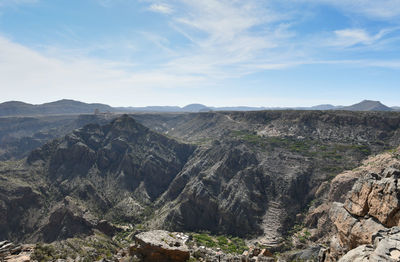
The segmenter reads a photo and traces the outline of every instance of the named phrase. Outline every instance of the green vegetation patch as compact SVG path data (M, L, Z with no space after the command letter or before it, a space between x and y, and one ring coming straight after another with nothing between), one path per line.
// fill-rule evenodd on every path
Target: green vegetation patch
M371 154L371 150L368 145L358 144L343 144L325 143L319 140L303 138L301 139L293 137L277 137L259 136L256 132L247 130L236 130L231 132L231 137L253 145L258 147L264 151L270 151L278 148L285 149L298 154L308 157L324 158L326 159L341 160L345 153L352 152L358 153L363 156L367 156Z
M211 248L219 248L223 251L229 253L233 253L240 254L244 252L244 251L249 249L246 245L244 240L240 238L220 235L221 236L212 236L206 233L201 233L197 234L193 234L193 241L199 246L205 246Z
M239 131L232 131L230 136L234 138L261 148L266 151L269 150L273 150L277 148L284 148L294 152L303 153L310 152L315 143L315 141L303 139L298 139L291 137L268 137L260 136L255 132L243 130Z

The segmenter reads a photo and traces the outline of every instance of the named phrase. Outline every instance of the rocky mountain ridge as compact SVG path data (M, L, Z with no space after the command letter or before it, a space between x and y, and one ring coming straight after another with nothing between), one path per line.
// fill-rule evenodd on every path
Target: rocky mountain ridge
M285 250L285 239L293 225L303 221L303 215L311 201L323 205L315 206L315 215L310 215L309 226L327 228L327 211L331 206L325 207L320 201L325 195L335 199L345 199L340 190L350 189L353 184L336 182L342 177L354 183L357 177L340 175L332 180L335 175L346 169L353 169L370 154L375 154L396 146L400 137L400 117L396 112L265 111L261 112L214 112L190 114L146 115L121 116L106 124L89 124L61 138L51 141L30 153L27 159L0 163L0 211L7 216L0 218L0 238L16 241L52 241L90 235L97 231L110 236L122 230L121 225L130 224L134 227L144 229L167 229L171 231L195 232L207 230L214 235L231 235L249 239L272 250ZM314 229L312 237L317 240L322 236ZM307 236L306 231L298 231L300 237ZM327 190L336 186L339 190Z
M183 107L175 106L158 106L136 107L112 107L108 105L99 103L88 103L67 99L37 105L16 101L11 101L0 103L0 117L18 116L59 115L88 114L96 112L99 113L147 113L151 112L176 113L198 112L219 111L252 111L275 110L334 110L357 111L398 111L398 107L387 107L378 101L366 100L356 104L348 106L336 106L328 104L319 105L308 107L254 107L244 106L216 107L208 106L201 104L190 104Z
M14 163L5 162L1 167L2 179L0 194L1 210L5 215L0 224L1 239L41 239L45 241L51 241L80 234L89 234L93 228L110 227L102 224L101 219L138 221L143 214L147 204L157 198L183 166L193 150L193 146L182 144L150 131L127 116L123 116L106 125L90 124L61 139L55 140L32 152L27 159ZM16 205L22 205L17 209L12 207ZM29 236L20 232L30 232Z
M64 99L62 100L36 105L31 104L17 101L13 101L5 102L0 104L0 116L23 116L46 115L57 115L74 114L78 114L93 113L97 109L103 111L101 112L113 111L113 108L107 105L98 103L89 104L72 100Z

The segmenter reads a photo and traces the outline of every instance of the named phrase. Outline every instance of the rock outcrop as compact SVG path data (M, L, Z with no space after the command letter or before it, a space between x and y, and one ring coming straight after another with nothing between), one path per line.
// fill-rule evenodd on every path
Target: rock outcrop
M380 230L372 236L372 243L368 245L361 245L356 248L351 250L338 260L340 262L350 262L361 261L366 262L371 261L380 261L395 262L400 261L400 227L393 227L389 229Z
M386 227L390 227L400 225L400 188L397 184L400 176L400 170L390 167L389 167L380 174L370 174L357 181L352 190L344 206L349 213L358 216L364 216L368 215L373 217Z
M132 255L138 256L142 261L147 262L156 262L160 261L171 262L184 262L189 260L190 256L189 248L186 245L186 241L190 238L182 233L175 232L171 232L160 230L155 230L141 233L135 236L135 245L131 246L130 250Z
M9 241L5 240L0 242L0 261L15 262L26 262L31 261L31 253L32 255L34 249L34 245L29 245L27 244L23 245L15 244Z
M399 230L400 188L398 181L400 174L400 147L395 151L381 154L366 160L362 166L351 172L347 172L336 177L331 183L331 189L325 202L321 205L311 209L306 221L310 227L317 226L319 240L329 244L329 248L324 255L324 261L335 261L341 257L341 261L399 261L392 258L397 254L396 244L400 246L400 238L398 238ZM314 222L320 218L326 220L327 216L331 223L325 223L325 228L320 228L318 223ZM353 182L353 186L349 192L344 191L343 188L348 188ZM346 186L338 186L342 183ZM328 236L323 239L322 235ZM391 244L393 249L388 248Z

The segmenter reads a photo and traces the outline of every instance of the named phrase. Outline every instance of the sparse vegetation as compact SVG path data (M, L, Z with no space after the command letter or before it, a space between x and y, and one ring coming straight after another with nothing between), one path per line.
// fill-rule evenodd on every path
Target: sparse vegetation
M103 258L111 258L114 253L122 246L118 241L114 241L100 234L96 234L96 235L88 237L84 239L76 238L72 238L64 241L58 242L51 244L37 244L32 255L32 259L40 262L53 261L60 259L65 259L70 258L74 259L78 256L84 261L95 261L100 260Z
M304 230L298 233L297 236L300 242L305 243L310 239L311 233L306 229L304 229Z
M305 226L301 224L295 224L292 229L288 231L287 239L285 240L286 246L289 250L292 246L293 239L298 239L301 243L305 243L310 239L311 235L311 234Z
M197 244L198 245L202 245L211 248L219 248L223 251L229 253L233 253L240 254L244 251L248 249L243 239L236 237L222 236L224 235L216 236L212 236L206 233L200 233L198 234L193 234L193 239Z
M341 160L345 152L354 151L366 155L372 154L368 145L358 144L323 144L320 140L304 139L300 139L288 136L284 137L277 137L259 136L255 131L241 130L236 130L231 132L232 137L256 146L266 151L278 148L288 149L290 151L309 157L318 157Z
M34 252L32 255L32 259L40 262L45 261L50 261L57 258L56 252L53 246L49 245L45 245L40 243L37 244L36 244Z

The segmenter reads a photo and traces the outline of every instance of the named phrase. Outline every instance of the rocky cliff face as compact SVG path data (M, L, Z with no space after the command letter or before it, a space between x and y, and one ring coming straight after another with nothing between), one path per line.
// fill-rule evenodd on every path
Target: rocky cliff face
M308 185L306 181L310 174L309 165L297 165L298 157L288 152L281 152L281 156L285 156L285 160L288 165L284 168L283 160L260 153L251 146L237 141L229 141L215 144L209 148L198 149L181 173L173 180L167 191L163 194L158 203L161 207L156 213L155 223L170 229L195 231L200 230L208 230L214 233L222 233L241 236L260 235L264 234L263 221L264 216L270 217L268 212L279 212L275 218L278 228L284 223L286 214L291 215L299 209L307 194ZM284 206L293 204L293 212L286 213ZM274 231L268 237L272 239L281 236ZM301 199L294 201L293 197L297 192Z
M11 239L29 238L33 241L39 239L50 241L89 233L95 228L107 231L107 226L102 225L101 219L106 218L112 221L126 221L133 222L143 220L146 207L166 190L169 184L180 171L193 151L193 146L182 144L155 133L125 115L106 125L91 124L79 129L59 140L55 140L32 152L25 162L9 163L4 164L1 178L0 195L2 215L0 238Z
M321 241L329 244L329 248L324 255L326 261L334 261L343 256L340 261L353 261L363 259L363 261L379 261L374 259L379 256L386 261L397 261L396 255L399 250L395 249L396 245L400 246L400 239L396 236L398 229L394 228L400 225L400 188L397 183L400 176L400 148L394 151L378 155L365 161L362 166L352 171L338 175L331 183L330 191L324 203L320 206L311 208L306 221L309 227L317 227L315 237ZM390 249L387 243L397 243ZM386 258L382 255L386 253Z

